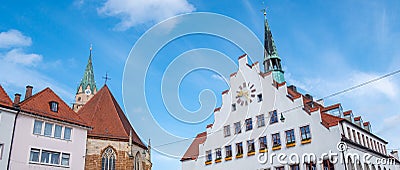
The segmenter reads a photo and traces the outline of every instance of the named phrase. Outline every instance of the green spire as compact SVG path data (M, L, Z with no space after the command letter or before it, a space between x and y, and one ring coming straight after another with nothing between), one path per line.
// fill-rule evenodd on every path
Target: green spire
M285 82L284 76L284 72L282 69L281 64L281 60L278 54L272 35L267 19L266 15L266 11L265 9L263 10L264 14L264 21L265 25L264 34L264 68L265 72L272 72L272 75L275 81L279 83Z
M88 63L85 70L84 75L79 86L77 90L77 93L79 93L79 88L82 87L83 92L89 85L89 87L92 93L96 91L97 91L96 83L95 83L93 67L92 62L92 45L90 48L90 53L88 61Z

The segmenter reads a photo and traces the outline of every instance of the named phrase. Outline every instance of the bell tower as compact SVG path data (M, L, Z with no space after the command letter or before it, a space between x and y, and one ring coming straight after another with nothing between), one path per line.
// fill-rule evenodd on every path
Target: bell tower
M76 112L87 102L97 93L97 89L94 77L94 74L92 62L92 45L90 48L90 52L88 62L82 79L77 89L76 95L75 97L75 101L73 104L72 109Z
M272 35L267 19L266 15L266 11L265 9L263 10L264 14L264 21L265 27L264 34L265 32L264 39L264 63L263 61L264 67L264 71L267 72L272 72L273 79L278 83L279 83L285 82L284 75L284 71L282 70L281 61L276 48Z

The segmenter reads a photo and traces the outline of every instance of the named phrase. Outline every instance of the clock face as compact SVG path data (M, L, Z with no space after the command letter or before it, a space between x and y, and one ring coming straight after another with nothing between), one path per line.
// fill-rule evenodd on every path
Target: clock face
M85 92L86 95L90 95L91 94L91 90L90 89L86 89Z
M254 84L253 84L249 82L244 82L243 84L239 86L238 90L235 92L237 93L236 97L237 101L236 102L242 106L244 105L246 106L254 100L256 90Z

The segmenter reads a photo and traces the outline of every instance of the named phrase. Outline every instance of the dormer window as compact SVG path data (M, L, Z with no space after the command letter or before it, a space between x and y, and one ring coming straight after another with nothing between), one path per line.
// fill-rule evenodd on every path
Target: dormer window
M58 112L58 103L54 101L51 101L50 104L50 110L53 112Z

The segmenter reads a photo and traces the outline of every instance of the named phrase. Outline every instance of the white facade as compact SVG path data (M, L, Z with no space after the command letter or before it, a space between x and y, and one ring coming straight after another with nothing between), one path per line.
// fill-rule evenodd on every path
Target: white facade
M290 163L289 155L293 154L297 154L300 159L298 165L299 169L306 169L306 163L310 160L302 160L303 154L315 154L318 159L330 151L338 154L339 163L334 164L334 169L343 170L345 164L341 162L343 158L337 148L338 142L343 142L347 144L348 149L344 154L353 153L358 153L361 157L366 153L371 155L370 161L374 163L378 158L386 158L386 142L367 131L362 125L358 126L343 119L337 121L336 125L330 125L326 124L327 120L323 120L321 110L325 106L315 107L309 112L305 111L303 104L304 96L295 98L289 95L286 84L277 85L270 74L261 72L258 62L252 65L248 64L246 55L239 58L239 68L238 72L231 75L230 80L230 89L222 93L222 104L221 108L216 109L214 115L214 124L207 127L207 137L204 143L198 146L198 157L190 159L186 159L182 158L182 170L205 169L224 169L247 169L251 170L266 169L278 169L282 167L288 170L293 165L298 163ZM358 132L361 136L367 137L372 140L372 143L376 143L377 147L372 149L367 149L369 144L363 144L362 139L358 141ZM294 130L295 143L287 144L286 131ZM260 150L259 138L266 135L267 147L266 151ZM281 146L273 147L273 140L271 135L279 133ZM348 136L347 127L356 131L356 139L345 140ZM300 128L308 126L310 130L310 138L302 135ZM237 149L236 144L242 142L243 150L242 156L237 157ZM270 112L277 111L277 123L270 123L271 117ZM249 152L247 141L254 140L254 152ZM247 131L245 121L250 118L252 119L252 129ZM225 146L231 145L232 153L232 157L227 157ZM235 123L240 122L241 128L241 133L235 134ZM324 169L321 158L320 162L315 162L315 169ZM257 119L263 117L265 125L258 127ZM277 159L280 154L286 155L286 159L280 159L289 163L282 163ZM380 165L380 169L396 169L394 166ZM226 136L224 127L229 125L230 135ZM219 147L221 151L221 160L216 159ZM353 164L353 168L358 166L358 161L352 160ZM211 161L207 160L208 154L211 150ZM363 159L360 161L361 167L365 167ZM269 157L265 164L261 161L267 157ZM285 120L281 121L281 113ZM369 163L369 169L373 169ZM378 169L376 163L374 168ZM340 110L339 114L343 114ZM186 153L190 156L191 153ZM246 107L246 100L248 104Z
M86 142L87 134L87 128L56 120L41 117L37 117L31 114L22 112L17 118L15 131L14 144L11 157L11 170L34 169L70 169L77 170L84 169L85 161ZM34 130L35 122L41 122L43 124L37 123L36 130ZM64 133L70 129L70 133ZM50 129L50 124L52 125Z
M17 111L7 108L0 106L0 169L7 169L9 154L11 143L12 135L16 113Z

